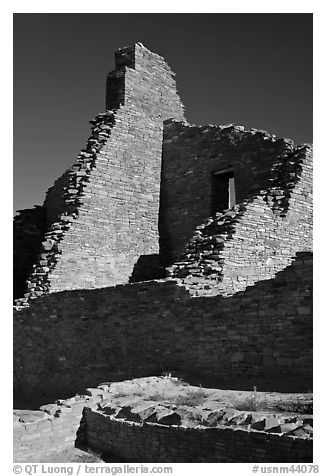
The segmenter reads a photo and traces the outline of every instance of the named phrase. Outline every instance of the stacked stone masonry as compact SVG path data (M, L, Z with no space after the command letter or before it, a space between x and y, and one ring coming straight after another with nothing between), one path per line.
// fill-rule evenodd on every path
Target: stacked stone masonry
M20 463L49 462L65 451L73 454L74 446L83 450L90 450L104 457L113 456L123 462L242 462L246 461L265 462L312 462L312 432L313 420L312 415L281 416L277 419L266 415L227 409L223 412L206 411L195 426L190 426L180 417L184 411L181 407L172 412L159 405L149 406L149 402L131 408L127 406L117 407L111 415L112 395L110 391L110 382L94 388L88 388L84 394L40 406L38 410L14 410L13 418L14 428L14 461Z
M76 439L81 423L82 414L85 407L89 407L96 410L99 398L82 395L63 400L58 400L53 403L48 403L43 405L38 409L33 411L29 410L14 410L13 417L14 429L13 433L14 439L14 462L48 462L56 458L57 454L70 449L75 446Z
M294 209L297 204L304 212L302 219L308 227L311 221L312 189L312 154L310 145L295 147L290 139L278 139L265 131L253 130L245 131L243 127L230 125L217 127L213 126L202 127L190 126L174 121L166 121L164 130L161 199L161 240L169 261L174 261L179 258L193 234L195 228L206 220L211 214L212 188L211 182L212 173L232 167L234 172L237 204L241 208L258 197L263 198L273 213L273 218L286 216L291 205ZM305 242L310 250L311 237L309 233Z
M73 405L67 405L49 404L42 406L40 410L33 411L19 410L14 410L14 429L13 433L14 439L14 462L42 462L49 461L56 456L58 452L66 450L74 446L76 438L76 434L80 424L81 415L84 407L88 404L84 400L80 400Z
M106 109L92 121L91 135L76 161L54 184L41 207L22 211L15 219L14 247L15 255L14 379L16 398L32 399L36 395L43 401L73 394L104 379L118 380L156 374L169 369L175 369L209 385L250 388L257 385L261 390L312 391L312 147L306 144L297 146L290 139L279 139L264 131L234 125L198 127L187 123L177 91L173 73L163 59L138 43L116 52L116 69L108 75ZM226 172L234 177L236 203L214 213L215 175ZM151 432L147 427L140 430L127 427L133 440L138 431ZM107 422L112 432L119 431L114 422ZM218 432L212 432L212 442L220 439Z
M139 43L132 48L123 49L116 55L117 69L113 74L119 73L123 78L123 91L114 91L115 97L109 96L108 107L112 104L117 108L98 115L92 122L92 132L85 149L81 151L76 162L50 189L44 203L48 228L39 254L35 256L34 272L29 276L24 297L20 296L20 305L44 293L61 291L66 289L95 288L128 282L132 275L133 268L141 256L159 255L158 219L160 187L162 138L163 121L169 117L183 120L183 107L176 91L173 73L162 58L146 49ZM113 79L109 74L108 86ZM124 60L126 54L129 61Z
M116 380L158 374L171 368L198 378L200 383L219 388L227 386L251 389L256 385L260 390L305 391L312 390L312 279L312 253L301 253L293 263L282 271L274 279L262 281L228 298L221 296L206 296L192 297L179 279L151 281L94 290L79 290L48 294L37 300L33 300L29 307L14 312L15 384L17 395L37 395L42 399L48 395L55 399L58 391L67 396L105 379Z
M226 428L189 428L175 425L169 426L145 422L141 423L129 421L118 420L85 407L84 414L87 437L87 442L90 447L107 454L115 454L130 462L158 463L226 463L253 462L257 463L280 462L312 462L312 440L293 437L284 435L247 431L242 429Z
M46 217L47 229L42 231L42 240L34 252L34 271L30 274L18 270L15 297L25 289L16 304L23 305L45 293L73 289L91 289L136 281L159 278L169 275L183 278L186 286L195 295L231 295L262 279L269 279L292 262L297 252L311 251L312 217L312 148L307 145L295 147L290 139L278 139L264 131L252 129L247 131L241 126L189 126L185 121L181 102L177 94L172 72L163 59L139 44L116 52L116 69L107 76L107 110L92 121L92 134L76 162L49 190L42 209ZM237 202L233 208L211 216L212 188L212 174L231 167L234 173ZM16 238L18 255L24 257L20 240Z
M13 291L14 299L21 297L25 291L26 281L32 272L35 258L41 251L41 245L46 229L46 215L44 207L37 206L33 209L20 210L14 219L13 236L14 240L13 245L14 252L13 261L13 277L14 287Z
M258 281L275 277L276 273L291 263L296 252L312 251L312 150L310 146L294 147L285 141L277 141L266 134L263 137L266 142L281 142L281 147L273 157L273 161L267 161L267 167L273 167L266 182L261 178L259 183L266 186L266 190L242 190L254 185L255 177L250 181L242 168L250 171L250 165L243 160L244 154L238 168L234 163L237 191L240 197L236 205L223 213L219 213L196 226L204 217L203 213L208 213L210 197L204 194L209 188L208 182L210 175L206 170L203 179L198 178L202 164L197 165L198 169L194 171L193 161L182 161L180 166L176 157L167 153L168 160L164 163L166 168L171 160L169 173L163 174L166 182L178 182L182 183L182 195L175 186L163 182L162 193L167 197L162 207L165 211L161 224L162 228L162 240L175 244L176 248L167 253L177 258L179 249L185 249L181 260L169 268L170 274L177 277L182 277L185 284L194 294L209 295L215 294L230 295L244 289ZM254 149L264 155L264 159L268 158L268 153L257 143ZM209 163L205 162L211 171L217 166L216 162ZM184 176L196 177L183 182ZM189 239L190 234L195 227L197 232ZM262 166L259 173L267 175ZM267 150L272 150L272 144L267 144ZM225 168L226 163L222 161L221 166ZM196 157L196 165L200 160Z

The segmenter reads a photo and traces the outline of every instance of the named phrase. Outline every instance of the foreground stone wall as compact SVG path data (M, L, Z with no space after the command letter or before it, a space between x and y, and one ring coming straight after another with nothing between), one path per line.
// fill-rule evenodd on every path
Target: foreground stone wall
M13 440L14 462L51 462L51 457L55 458L58 452L73 447L75 443L77 430L78 430L83 409L88 403L84 398L72 403L66 402L62 404L51 404L45 405L39 410L34 411L26 410L14 410L14 416Z
M29 462L47 463L68 461L69 456L75 462L74 456L81 453L74 448L85 451L93 450L98 455L102 455L104 461L111 460L123 462L131 461L148 462L273 462L277 461L312 462L312 445L313 419L312 415L295 414L285 414L269 415L268 413L242 412L226 406L210 410L175 405L143 399L145 394L137 401L137 397L132 392L137 388L137 395L152 385L149 380L157 386L160 379L163 384L160 388L171 389L171 380L164 377L155 377L142 383L136 380L103 384L95 388L87 388L83 394L43 405L37 410L13 410L14 461L18 463ZM119 389L128 390L125 394L119 397Z
M85 407L84 416L85 429L88 446L104 453L118 455L126 461L144 462L174 462L178 463L203 462L219 463L228 462L312 462L312 440L281 435L261 433L256 431L236 430L229 428L189 428L178 426L168 426L145 422L141 423L118 420Z
M13 444L14 462L20 463L25 462L31 463L34 462L49 462L58 461L58 453L74 448L81 422L83 410L86 407L96 410L97 404L102 398L98 395L92 397L88 395L82 395L63 400L59 400L54 403L50 403L43 405L37 410L14 410L13 415Z
M118 380L140 376L161 374L164 370L176 370L207 386L251 389L255 385L259 390L312 391L312 257L310 253L300 253L295 261L272 279L263 281L231 296L192 297L178 279L147 282L94 290L80 290L50 294L33 301L29 308L16 310L14 320L14 345L15 395L25 397L37 395L41 398L56 398L73 394L88 386L107 380Z

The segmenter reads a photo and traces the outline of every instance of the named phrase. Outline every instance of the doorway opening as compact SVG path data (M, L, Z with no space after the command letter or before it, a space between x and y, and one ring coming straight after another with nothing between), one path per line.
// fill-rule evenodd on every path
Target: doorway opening
M213 172L212 177L211 211L211 215L214 216L217 212L221 212L226 209L232 208L236 203L235 188L234 173L232 169L228 169L220 171Z

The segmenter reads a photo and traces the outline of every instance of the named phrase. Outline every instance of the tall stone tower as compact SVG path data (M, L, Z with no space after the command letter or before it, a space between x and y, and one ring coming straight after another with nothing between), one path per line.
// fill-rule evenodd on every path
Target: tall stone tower
M92 121L92 132L85 149L81 151L74 165L65 172L48 192L42 210L37 208L37 218L40 222L39 229L46 230L41 243L39 234L29 249L29 257L22 272L16 264L16 274L20 283L18 287L20 291L24 288L25 296L21 303L28 298L48 292L56 292L68 289L95 288L125 283L138 277L145 279L149 266L151 277L159 270L159 242L158 225L163 127L163 121L169 118L184 121L183 107L177 92L173 73L162 57L151 52L139 42L135 46L119 49L115 55L115 70L109 73L107 80L106 111L100 114ZM36 214L33 210L22 212L18 220L20 230L24 230L24 215L31 223L31 216ZM24 253L24 233L20 233L17 248L19 254Z

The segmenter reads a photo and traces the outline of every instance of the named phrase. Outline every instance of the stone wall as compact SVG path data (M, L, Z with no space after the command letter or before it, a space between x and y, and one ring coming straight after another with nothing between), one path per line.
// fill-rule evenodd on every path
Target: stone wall
M265 131L247 130L240 126L191 126L171 120L165 122L163 148L160 220L161 249L167 263L171 263L180 258L196 227L212 216L212 203L214 188L212 183L213 173L232 168L235 182L236 202L243 212L247 204L253 201L258 196L264 200L270 222L278 220L278 224L270 223L263 234L268 239L268 234L280 228L286 234L290 222L292 228L296 227L295 217L311 225L312 203L312 163L311 150L308 146L294 147L293 141L286 139L278 139ZM300 238L304 237L306 249L302 246L300 251L310 250L310 244L306 246L312 234L300 229ZM267 212L252 208L252 214L258 226L261 216ZM287 217L289 206L294 209L298 208L296 217L289 216L286 224L282 224L282 218ZM250 245L239 252L245 260ZM250 239L250 232L247 237L245 229L240 231L244 240ZM302 205L306 206L302 214Z
M116 53L116 68L107 78L107 110L92 121L91 135L73 166L60 177L49 191L42 207L25 211L16 220L16 296L20 296L14 319L14 362L16 396L46 399L71 395L102 380L132 378L174 369L205 385L251 388L256 385L262 390L304 391L312 389L312 163L312 148L306 145L295 147L292 141L255 130L246 131L240 126L189 126L184 122L183 107L178 97L172 72L161 57L137 43ZM231 168L234 172L237 202L234 207L212 216L212 173ZM166 280L163 265L171 263Z
M95 288L128 282L139 259L142 265L136 274L138 280L147 276L145 257L149 257L149 268L160 268L159 262L152 259L159 254L158 227L163 121L171 117L183 120L183 107L177 93L172 71L161 57L151 52L139 43L130 48L119 50L116 56L116 69L108 78L108 90L107 107L114 108L97 116L92 122L92 132L85 149L81 151L75 164L59 178L49 191L44 203L48 227L39 257L34 263L34 270L27 283L27 294L19 301L20 305L44 293L61 291L66 289Z
M125 461L151 463L155 462L188 463L194 462L211 463L218 463L229 462L233 463L246 462L312 462L312 440L274 434L268 434L255 431L237 430L229 428L190 428L178 426L168 426L145 422L141 423L119 420L88 408L84 409L84 422L86 429L87 443L90 447L107 454L119 455Z
M206 386L251 389L256 386L263 391L312 391L312 257L310 253L299 253L296 259L273 279L266 280L226 298L222 296L192 297L179 279L163 280L131 284L102 289L69 291L46 295L32 302L28 308L16 310L14 320L15 396L37 395L47 400L74 394L87 386L108 380L119 380L157 374L173 369Z
M13 230L13 282L14 286L13 291L14 299L22 297L26 289L26 280L33 271L33 265L36 261L41 249L41 245L46 229L46 215L44 207L39 206L32 209L19 210L14 219Z
M313 218L312 195L312 149L308 146L300 146L274 164L268 180L266 190L260 190L259 194L238 202L234 208L209 219L197 227L194 235L186 246L181 260L169 268L170 274L180 278L189 290L196 295L212 295L217 294L227 296L243 290L258 281L274 278L275 274L290 264L297 252L310 252L312 248L312 224ZM185 217L185 225L174 228L176 242L185 238L184 231L187 227ZM172 207L165 207L166 215L184 216L178 208L178 214L171 203ZM188 223L189 231L194 222L191 217L191 227Z
M116 53L116 68L107 78L107 110L92 121L92 133L73 166L62 175L48 192L42 208L38 208L44 219L36 240L34 231L32 251L24 236L34 226L28 210L20 221L19 236L15 261L17 281L14 292L18 305L27 305L29 301L45 294L74 289L93 289L131 282L164 278L167 274L166 265L174 265L167 270L170 276L179 278L193 295L231 295L261 280L272 278L292 262L297 252L311 251L312 228L312 150L310 146L295 147L290 139L278 139L264 131L253 129L247 131L241 126L189 126L184 119L182 104L178 96L172 71L161 57L137 43L132 47L123 48ZM215 193L212 186L213 173L231 168L234 172L237 203L235 207L212 216L212 200Z
M24 462L33 463L50 462L57 461L58 453L74 448L83 412L84 407L96 409L101 397L92 397L83 395L43 405L37 410L14 410L13 415L13 442L14 462L20 463Z
M62 462L81 454L78 450L91 451L102 456L104 460L126 462L130 461L149 462L253 462L312 462L312 435L313 419L312 415L279 414L275 417L267 413L243 412L228 407L221 409L201 411L192 407L174 406L172 411L166 401L163 406L154 401L134 401L130 407L130 398L127 394L120 398L119 403L113 402L122 381L112 385L107 383L93 388L87 388L83 394L40 406L37 410L13 410L14 463L39 463ZM185 416L192 411L197 421L189 420ZM140 387L134 379L133 382L139 391ZM160 377L166 383L166 378Z

